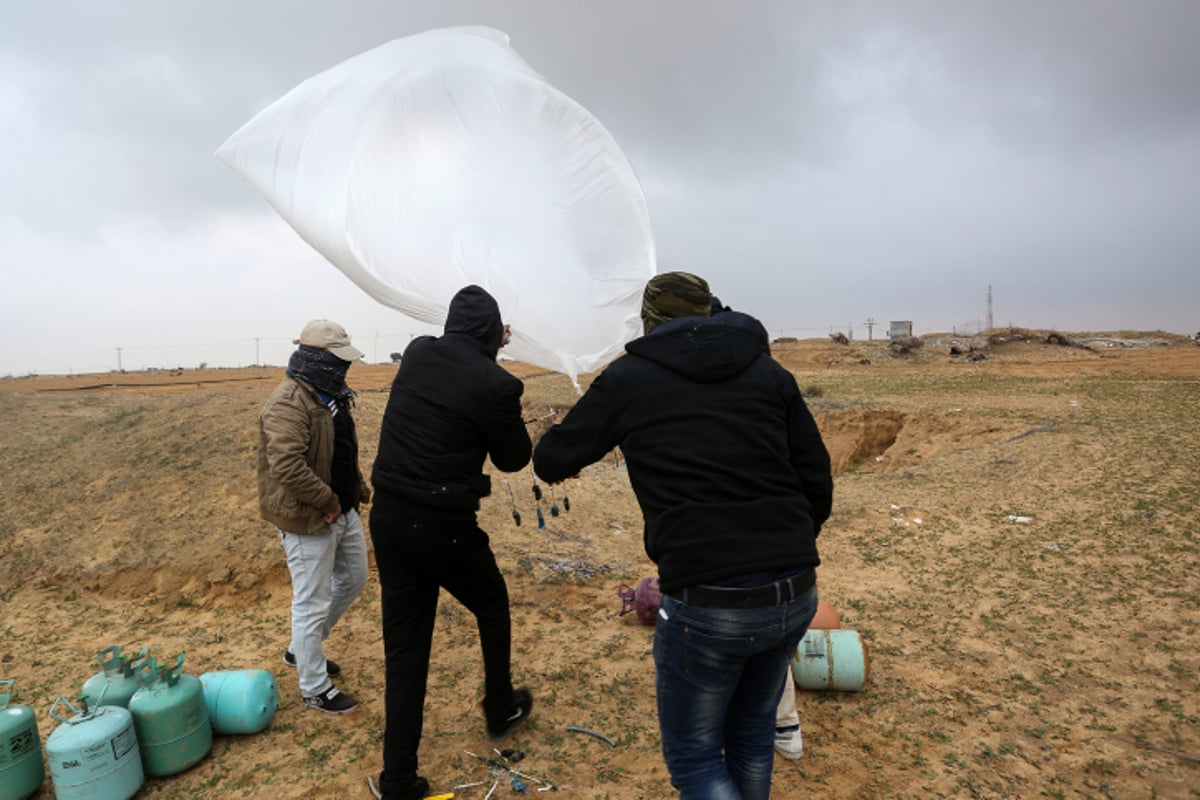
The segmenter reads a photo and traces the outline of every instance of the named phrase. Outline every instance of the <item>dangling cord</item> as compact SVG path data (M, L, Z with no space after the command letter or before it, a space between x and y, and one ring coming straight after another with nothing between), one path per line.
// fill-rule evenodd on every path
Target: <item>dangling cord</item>
M543 496L542 490L538 482L535 473L532 488L532 492L534 496L536 505L536 512L538 523L537 527L540 529L545 529L545 520L541 504Z
M518 528L521 524L521 516L515 504L515 497L511 486L506 479L502 481L508 490L510 497L510 504L511 514L515 524Z

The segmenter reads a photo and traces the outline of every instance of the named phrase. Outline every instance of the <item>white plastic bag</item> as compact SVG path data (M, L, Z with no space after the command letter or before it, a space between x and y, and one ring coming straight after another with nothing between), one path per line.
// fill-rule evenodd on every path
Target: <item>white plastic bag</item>
M571 375L596 370L617 355L626 341L640 334L640 296L646 280L654 274L654 245L644 196L632 169L610 134L586 110L547 83L509 47L507 35L486 27L439 29L389 42L305 81L249 121L219 148L216 155L256 188L300 236L376 300L425 323L442 325L450 298L466 284L479 284L495 296L514 337L504 354Z

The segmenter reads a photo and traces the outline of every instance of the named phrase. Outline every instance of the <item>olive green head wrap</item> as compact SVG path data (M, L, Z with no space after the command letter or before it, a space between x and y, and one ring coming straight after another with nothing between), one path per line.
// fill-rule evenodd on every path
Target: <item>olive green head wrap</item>
M711 294L708 284L704 279L690 273L677 271L657 275L648 281L644 290L641 314L646 335L660 325L674 318L688 316L709 316L711 309Z

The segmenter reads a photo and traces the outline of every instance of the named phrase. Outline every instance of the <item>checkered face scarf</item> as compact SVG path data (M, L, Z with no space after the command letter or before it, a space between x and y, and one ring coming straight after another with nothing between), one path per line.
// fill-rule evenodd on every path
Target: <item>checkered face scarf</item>
M326 349L302 345L291 355L286 374L291 377L297 377L309 383L328 399L332 408L344 408L352 405L355 394L344 382L351 363L335 356Z

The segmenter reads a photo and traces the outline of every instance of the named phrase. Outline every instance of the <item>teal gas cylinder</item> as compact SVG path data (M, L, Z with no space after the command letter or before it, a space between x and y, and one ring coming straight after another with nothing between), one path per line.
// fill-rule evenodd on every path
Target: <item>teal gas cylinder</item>
M26 705L9 704L15 680L0 681L0 788L0 796L21 800L30 797L41 785L45 776L45 769L34 711Z
M792 667L797 686L803 689L817 690L860 691L869 676L870 668L869 650L857 631L841 629L820 630L810 628L799 644Z
M122 655L118 646L112 646L99 651L96 656L102 671L94 675L85 682L80 699L91 706L112 705L127 707L131 697L142 685L135 674L137 668L147 655L147 648L142 648L135 656Z
M144 783L144 775L131 715L127 709L117 706L106 706L77 708L63 697L59 697L49 711L50 715L62 723L50 735L46 743L46 754L57 800L129 800ZM61 703L76 714L69 718L60 717L56 712Z
M248 734L260 732L269 725L278 706L278 689L273 675L264 669L217 671L201 674L200 679L210 721L214 732L218 734Z
M213 734L200 680L194 676L183 673L184 654L180 652L173 666L159 666L154 658L149 658L139 667L138 675L144 685L130 699L129 710L132 715L145 771L149 776L164 776L178 773L199 762L211 749Z

